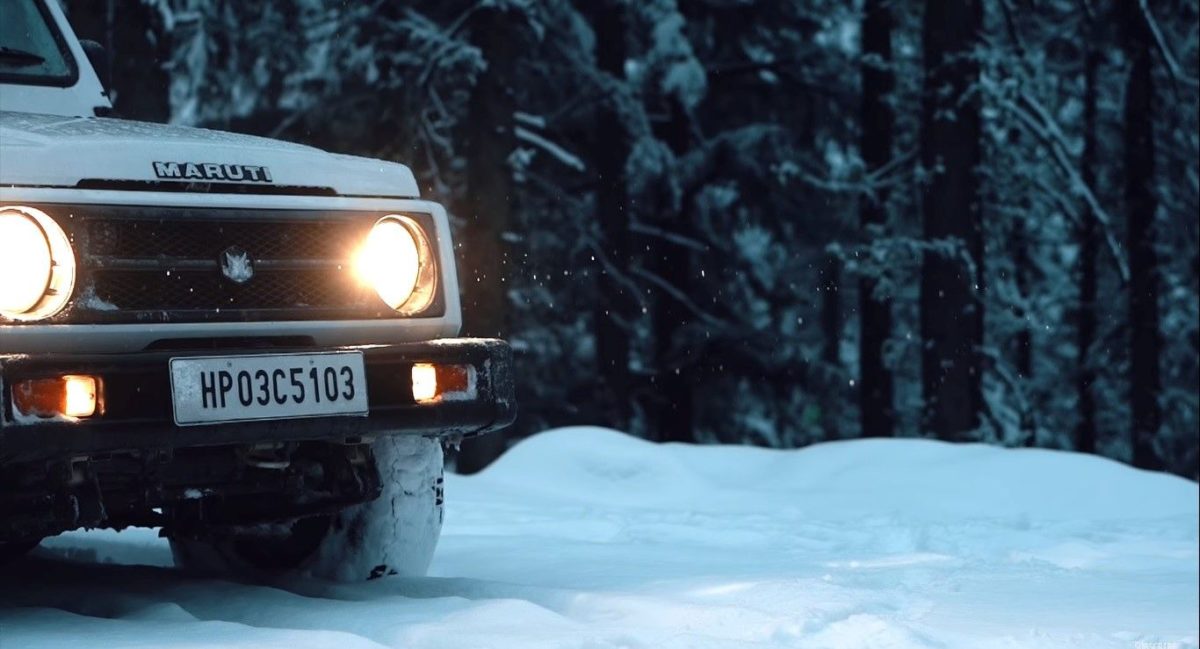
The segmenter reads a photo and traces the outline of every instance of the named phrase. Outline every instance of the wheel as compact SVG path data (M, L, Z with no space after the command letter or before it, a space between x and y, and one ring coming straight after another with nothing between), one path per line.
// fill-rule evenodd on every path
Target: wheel
M42 539L40 538L18 541L0 542L0 564L6 564L23 556L36 547Z
M172 538L170 542L176 566L191 570L253 578L270 578L293 574L304 574L343 581L358 581L390 575L420 576L426 573L440 534L443 517L443 459L440 441L423 438L395 437L375 441L373 450L382 483L382 494L375 500L348 508L334 515L305 518L281 525L257 526L208 536L202 539Z

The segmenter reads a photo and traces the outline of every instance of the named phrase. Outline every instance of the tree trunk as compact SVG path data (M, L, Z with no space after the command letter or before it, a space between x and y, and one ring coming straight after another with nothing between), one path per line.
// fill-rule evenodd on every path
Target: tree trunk
M602 267L597 283L598 297L593 318L598 376L597 410L606 416L606 424L619 430L629 430L632 416L629 329L636 317L632 308L636 299L616 277ZM622 120L614 97L607 97L598 110L595 131L598 135L594 159L597 173L596 218L599 225L599 246L614 269L629 276L630 266L630 222L628 190L625 169L632 146L630 136ZM589 2L588 18L596 35L596 56L598 68L616 82L624 79L626 23L625 5L614 2Z
M1019 425L1023 445L1030 447L1038 446L1037 432L1034 414L1034 406L1031 402L1031 392L1028 388L1033 384L1034 367L1033 362L1033 330L1028 306L1031 298L1032 272L1032 262L1029 252L1030 244L1028 230L1029 225L1024 216L1017 216L1012 224L1010 247L1013 263L1016 291L1020 303L1013 311L1020 324L1012 343L1018 385L1013 386L1022 393Z
M1017 217L1012 224L1010 246L1013 263L1014 281L1020 305L1016 308L1014 314L1021 323L1013 342L1013 350L1017 375L1023 385L1027 385L1033 377L1033 340L1028 303L1031 296L1032 273L1031 269L1032 263L1029 254L1028 224L1023 217Z
M1127 246L1130 256L1130 296L1129 301L1131 332L1130 365L1133 464L1141 468L1161 469L1163 465L1154 445L1161 421L1159 398L1161 387L1159 360L1160 353L1158 261L1154 238L1154 224L1157 205L1153 190L1155 154L1153 134L1153 105L1154 95L1148 27L1137 0L1125 0L1126 15L1124 21L1127 55L1132 64L1127 82L1124 119L1125 193L1127 216Z
M503 9L490 8L479 11L472 20L472 42L479 47L488 66L472 92L465 127L467 192L459 215L464 218L465 224L460 233L461 255L459 259L461 293L465 335L483 337L503 337L507 332L508 247L503 236L510 226L514 195L508 159L516 144L513 126L515 100L512 89L518 39L514 38L515 20ZM459 473L473 473L485 467L503 452L506 439L502 432L463 441L456 466Z
M1076 381L1078 420L1074 433L1074 447L1078 452L1094 453L1096 449L1096 409L1092 386L1096 379L1095 365L1089 356L1096 337L1097 258L1098 246L1095 215L1085 206L1078 232L1080 247L1079 276L1079 310L1077 320L1077 364ZM1084 116L1084 148L1082 162L1082 176L1088 187L1095 187L1095 168L1097 161L1097 70L1100 59L1099 50L1090 43L1087 50L1085 63ZM1092 27L1088 41L1094 43L1096 28Z
M678 343L678 337L691 316L686 307L673 297L660 292L654 305L654 328L656 356L656 385L659 401L656 416L660 439L664 441L696 442L694 422L693 370L698 359L686 357L691 351ZM660 240L653 261L655 272L665 281L683 294L688 296L692 269L691 253L685 247ZM692 115L675 99L670 99L669 119L661 136L676 155L682 155L692 144ZM694 192L685 192L678 212L670 224L664 224L665 229L691 239L697 239L691 229Z
M923 29L924 76L920 142L923 167L930 173L923 195L924 236L928 239L956 239L964 244L976 267L974 277L960 260L932 254L924 255L921 272L922 379L925 427L942 440L966 440L978 426L982 405L980 349L983 337L983 246L978 171L981 158L980 121L977 97L970 96L980 71L973 50L978 43L983 18L980 0L963 0L959 2L933 2L926 4Z
M840 356L841 332L843 320L840 296L840 263L838 258L831 254L826 254L822 271L822 293L820 319L823 342L821 356L829 377L822 387L821 404L821 422L823 435L826 440L841 439L840 420L841 416L840 397L843 388L841 384L842 378Z
M862 26L862 48L864 59L861 67L862 89L860 148L867 172L871 173L888 163L892 154L894 116L888 101L894 87L891 46L892 18L888 0L866 0ZM862 437L893 436L895 425L892 375L883 358L883 349L892 329L892 306L890 297L875 295L878 282L874 277L862 277L859 282L860 337L859 344L859 400ZM873 197L861 198L859 208L860 224L868 238L873 236L870 227L885 227L887 220L886 206L887 194L882 190Z
M151 5L143 2L131 2L70 0L67 7L72 26L79 38L96 41L105 48L110 69L96 71L103 78L108 75L110 87L106 88L114 105L114 113L124 118L163 123L170 120L169 77L165 65L170 56L169 38L157 12Z

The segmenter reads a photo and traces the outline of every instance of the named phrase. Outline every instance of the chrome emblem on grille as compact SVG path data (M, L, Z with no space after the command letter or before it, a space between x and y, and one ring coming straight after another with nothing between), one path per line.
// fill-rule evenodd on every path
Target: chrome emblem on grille
M225 277L238 284L242 284L250 280L255 275L249 253L235 245L223 251L220 258L221 270Z

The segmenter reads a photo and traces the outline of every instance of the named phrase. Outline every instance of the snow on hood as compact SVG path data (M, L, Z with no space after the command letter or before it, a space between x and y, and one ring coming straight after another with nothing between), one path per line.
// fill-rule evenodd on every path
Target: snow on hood
M0 111L0 184L69 187L84 181L152 181L171 180L156 172L155 163L174 163L186 170L187 163L230 171L244 180L215 177L191 178L195 182L231 181L253 185L251 169L266 169L272 186L330 188L340 195L417 198L420 194L412 172L403 164L330 153L311 147L265 138L204 129L103 118L76 118Z

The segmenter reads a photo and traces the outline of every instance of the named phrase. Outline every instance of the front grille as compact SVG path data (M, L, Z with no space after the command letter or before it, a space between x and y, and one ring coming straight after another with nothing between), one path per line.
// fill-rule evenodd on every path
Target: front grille
M123 310L152 311L158 309L177 310L256 309L362 309L370 306L373 295L360 289L347 275L349 270L330 269L326 271L260 271L245 285L214 279L214 271L175 271L166 276L159 272L107 271L98 273L94 280L95 295L101 302L114 305Z
M232 244L252 252L256 259L302 259L347 260L372 222L289 221L161 220L107 220L89 219L88 224L89 254L93 256L138 259L156 259L160 257L213 261Z
M351 255L383 213L314 211L90 206L45 206L47 213L63 216L77 254L79 271L75 300L55 320L75 323L365 319L397 317L369 288L364 289L351 274ZM241 283L232 280L221 268L227 250L250 259L253 276ZM432 220L426 215L412 215L433 237ZM430 310L421 315L441 315L440 296Z

